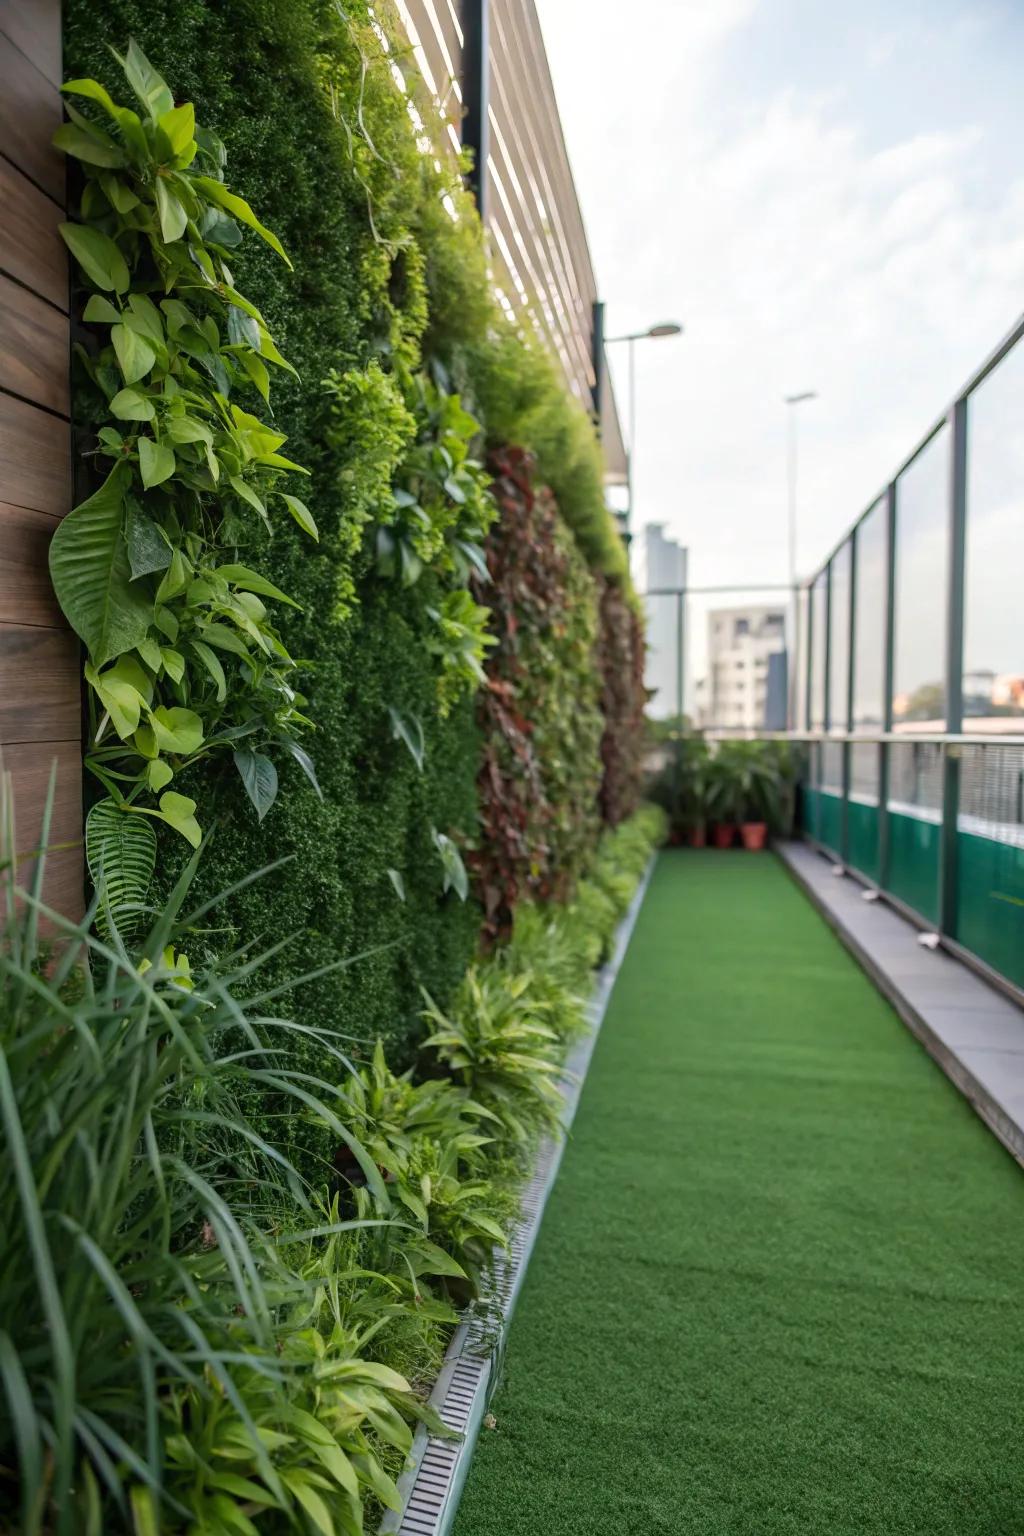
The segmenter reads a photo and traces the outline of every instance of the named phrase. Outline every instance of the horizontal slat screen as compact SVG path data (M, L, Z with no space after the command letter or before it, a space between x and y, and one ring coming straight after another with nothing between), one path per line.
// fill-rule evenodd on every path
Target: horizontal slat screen
M490 0L489 113L490 151L486 173L486 211L493 279L501 304L512 319L535 330L559 360L573 394L590 410L593 385L593 305L598 293L534 0ZM405 70L413 59L426 87L437 120L430 126L434 141L460 147L462 127L462 36L456 0L397 0L397 9L410 42L409 55L400 61ZM609 479L622 480L625 474L625 453L613 394L606 378L602 436Z

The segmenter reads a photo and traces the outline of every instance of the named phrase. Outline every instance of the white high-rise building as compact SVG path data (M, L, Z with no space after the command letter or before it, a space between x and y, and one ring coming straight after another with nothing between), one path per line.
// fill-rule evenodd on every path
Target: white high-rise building
M649 715L663 719L677 713L679 657L678 616L679 599L671 595L647 595L674 592L686 586L688 550L664 533L664 524L653 523L642 526L632 542L633 573L637 591L644 599L646 626L645 684L653 694L648 706Z
M712 610L708 615L707 673L696 685L697 713L700 725L753 730L767 727L778 729L785 728L786 668L786 612L783 606L752 606Z

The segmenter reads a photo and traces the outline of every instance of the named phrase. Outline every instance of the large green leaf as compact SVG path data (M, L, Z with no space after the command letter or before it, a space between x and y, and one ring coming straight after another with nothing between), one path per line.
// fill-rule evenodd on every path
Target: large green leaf
M193 186L209 200L217 204L235 218L260 235L282 258L291 269L292 264L277 237L268 229L262 225L244 199L228 191L224 184L204 176L197 176L192 179Z
M104 135L101 139L87 132L74 123L64 123L54 133L52 139L54 147L85 162L102 167L119 167L125 164L125 154L115 143Z
M149 342L122 322L112 326L110 335L121 371L126 383L130 385L136 382L151 370L156 360L156 354Z
M183 836L194 848L199 846L202 836L201 829L195 816L196 802L190 798L172 791L168 791L161 795L159 816Z
M122 254L114 241L100 230L83 225L66 222L59 225L59 231L72 254L86 273L99 288L121 294L126 292L130 284L129 270Z
M147 636L152 604L142 588L132 585L127 546L123 533L124 495L131 476L126 465L117 465L95 495L68 514L57 529L50 546L49 562L51 578L60 606L72 627L84 642L96 667L131 649Z
M131 87L154 121L158 120L174 108L173 94L162 77L151 64L139 46L131 39L124 57L111 49L124 71Z
M155 831L148 820L125 811L113 800L108 798L93 804L86 821L85 849L89 874L101 899L97 917L97 927L104 938L109 937L108 913L124 940L129 940L137 932L155 867L157 845Z
M297 608L298 604L263 576L247 567L239 564L226 564L217 567L217 574L239 589L275 599Z
M155 183L156 200L163 241L169 244L178 240L185 231L188 220L187 212L173 192L167 185L165 180L158 176Z
M141 475L145 488L150 489L171 477L175 473L176 462L173 450L162 444L157 444L147 437L141 437L138 444Z
M188 756L197 751L203 742L203 723L201 717L193 711L180 706L168 707L159 705L151 714L151 724L157 744L162 750Z

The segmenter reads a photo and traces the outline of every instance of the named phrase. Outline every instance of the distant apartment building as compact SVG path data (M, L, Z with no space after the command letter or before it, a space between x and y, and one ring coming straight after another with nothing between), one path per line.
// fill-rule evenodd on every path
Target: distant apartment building
M698 681L695 689L698 724L730 729L785 729L787 683L786 616L784 607L753 606L712 610L708 615L707 674Z
M646 636L645 685L653 693L647 710L652 717L664 719L677 714L679 666L678 599L670 595L650 595L660 592L672 592L686 586L688 551L664 532L664 524L645 524L637 533L632 544L633 571L636 588L643 598L646 614Z

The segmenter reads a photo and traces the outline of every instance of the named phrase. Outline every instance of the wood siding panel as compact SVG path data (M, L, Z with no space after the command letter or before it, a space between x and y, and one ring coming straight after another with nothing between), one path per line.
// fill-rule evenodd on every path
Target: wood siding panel
M60 119L61 37L60 0L0 0L0 766L11 776L19 884L28 885L33 877L52 765L58 764L43 895L48 905L77 920L84 909L80 644L61 616L48 579L48 548L56 527L71 505L71 430L69 422L68 256L58 233L65 193L65 169L49 140Z
M10 747L1 752L3 769L11 774L14 801L16 853L20 856L18 867L18 883L26 887L32 878L35 861L33 857L40 845L41 826L52 766L56 760L57 774L54 801L42 898L49 906L76 920L84 910L84 861L82 817L81 743L77 734L66 742L24 744Z
M0 393L0 501L48 513L54 517L62 517L70 508L71 482L71 445L69 424L60 418L8 395Z
M0 146L5 157L62 206L65 199L65 166L63 156L52 146L51 139L62 118L60 93L4 34L0 31Z
M80 733L79 641L76 635L66 630L19 624L0 624L0 749L16 744L68 740Z
M62 80L61 0L0 0L0 31L27 57L52 85L59 86Z
M0 375L4 388L50 410L67 416L69 412L68 323L66 317L43 300L0 274Z
M57 227L63 215L57 205L31 181L6 160L0 157L0 206L4 210L0 222L0 269L65 311L68 304L68 286L66 252Z
M0 624L18 623L60 629L68 627L54 595L48 572L48 550L57 522L52 516L0 502Z

